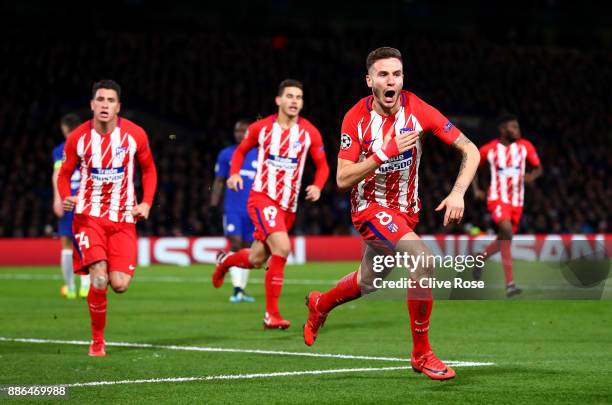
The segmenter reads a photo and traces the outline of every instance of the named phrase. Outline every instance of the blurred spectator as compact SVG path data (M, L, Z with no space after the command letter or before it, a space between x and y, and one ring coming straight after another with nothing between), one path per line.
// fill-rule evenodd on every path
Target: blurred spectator
M99 32L95 35L72 36L52 35L0 40L5 65L0 73L3 90L0 94L0 236L40 236L48 233L55 221L51 210L52 192L50 182L52 146L60 140L57 122L65 111L80 107L84 119L88 117L89 88L95 79L113 78L123 86L123 115L136 116L149 133L159 172L159 188L149 222L138 224L143 235L221 235L220 219L211 217L207 208L216 153L231 142L232 123L239 117L258 118L276 109L269 101L280 81L289 76L305 82L305 116L322 130L332 174L319 204L302 203L295 229L296 234L351 234L348 196L337 191L334 180L340 126L344 113L359 99L366 95L364 58L371 49L388 43L386 36L358 28L312 36L195 32ZM503 46L481 38L435 40L413 34L402 36L394 43L405 55L405 87L459 121L464 117L477 117L478 126L460 128L479 145L497 135L486 123L503 108L518 113L524 133L536 146L543 164L544 176L526 190L526 203L520 232L610 232L612 192L608 177L611 165L612 100L607 85L612 79L612 53L593 49L552 48L545 46ZM421 221L418 232L463 232L462 227L442 228L442 216L432 211L452 187L459 164L455 152L432 137L426 140L420 169ZM485 229L492 226L483 203L473 201L468 192L465 220ZM313 173L305 173L304 186L308 185Z

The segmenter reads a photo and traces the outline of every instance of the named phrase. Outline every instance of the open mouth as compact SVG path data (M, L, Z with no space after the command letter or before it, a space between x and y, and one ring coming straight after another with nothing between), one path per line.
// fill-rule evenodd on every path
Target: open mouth
M394 97L396 93L396 91L392 89L388 89L383 93L385 102L392 102Z
M100 112L100 116L103 118L108 118L109 115L108 112L102 111L104 112Z

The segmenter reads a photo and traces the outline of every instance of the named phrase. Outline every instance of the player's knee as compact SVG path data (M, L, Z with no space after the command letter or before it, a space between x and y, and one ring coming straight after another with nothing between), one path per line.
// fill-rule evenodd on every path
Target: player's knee
M510 227L501 227L499 231L499 234L500 240L512 240L513 236L512 228Z
M282 244L278 246L276 246L272 249L271 250L272 254L279 256L285 257L285 258L289 256L290 252L290 248L289 244Z
M104 289L107 287L108 283L108 278L102 275L95 275L91 280L91 284L97 289Z
M127 283L120 282L118 283L111 283L111 287L115 293L123 293L127 291L129 284Z

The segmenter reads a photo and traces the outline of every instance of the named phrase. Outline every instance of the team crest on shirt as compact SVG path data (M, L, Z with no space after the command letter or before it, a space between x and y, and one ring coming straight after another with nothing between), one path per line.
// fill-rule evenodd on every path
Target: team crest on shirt
M116 148L115 152L115 156L118 158L122 157L128 151L128 147L126 146L120 146Z
M391 222L391 223L387 225L388 230L392 233L393 233L397 232L399 228L395 222Z
M291 145L291 149L296 152L300 150L303 144L303 143L298 140L299 141L296 141Z
M341 136L341 145L340 145L342 150L347 150L352 144L352 140L350 136L348 134L344 133Z

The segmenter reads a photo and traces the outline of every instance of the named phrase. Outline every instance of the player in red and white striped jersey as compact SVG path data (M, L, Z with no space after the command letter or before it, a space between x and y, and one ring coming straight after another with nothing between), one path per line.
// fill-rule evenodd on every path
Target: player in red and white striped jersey
M78 274L90 274L91 284L88 295L93 341L89 350L90 356L105 356L104 329L106 320L107 288L109 284L115 292L120 293L127 291L136 266L137 246L135 224L138 219L147 219L156 188L157 175L146 133L142 128L124 118L119 118L121 89L117 83L111 80L104 80L93 84L91 107L94 118L78 126L69 136L64 149L65 158L58 177L58 190L63 201L64 211L74 211L73 232L75 249L73 255L74 271ZM134 186L134 172L136 161L142 169L143 200L138 204ZM70 197L70 178L77 164L81 174L80 187L75 197Z
M524 183L531 183L542 174L542 170L539 158L532 143L522 137L517 117L510 114L504 114L497 119L499 138L489 142L480 148L481 166L488 162L490 169L490 183L486 196L488 209L498 229L498 238L489 245L483 253L486 258L501 250L502 260L506 283L506 291L508 298L522 291L514 284L512 267L511 240L518 229L524 203ZM485 199L485 193L478 186L476 177L473 182L473 190L477 199ZM475 278L480 279L481 269L477 268L474 273ZM534 168L530 172L526 173L527 164Z
M266 311L264 317L264 327L287 329L291 324L281 316L278 306L278 302L283 282L284 267L291 248L288 233L294 223L304 166L308 155L313 159L316 169L314 182L306 188L306 200L317 201L326 182L329 172L321 135L314 125L299 115L303 105L303 87L301 82L288 78L280 84L276 101L278 112L250 125L244 139L239 145L233 155L229 178L227 184L230 189L242 189L243 183L239 172L247 152L258 147L257 173L248 201L248 213L255 227L254 241L250 249L243 249L235 253L220 257L213 278L213 284L217 289L222 285L225 275L230 267L259 268L269 259L268 269L265 276L266 302Z
M352 188L351 196L352 218L354 226L366 241L375 241L375 245L387 245L391 251L405 252L411 255L422 254L425 247L413 230L417 222L420 205L418 194L418 167L422 151L421 138L430 133L461 151L463 159L457 180L451 192L435 210L445 209L444 225L462 220L464 207L463 196L475 173L479 160L478 150L454 125L437 110L410 92L403 91L403 67L401 54L397 49L385 47L371 51L366 60L367 73L366 83L373 90L371 95L359 101L344 117L338 159L337 183L340 189ZM422 267L411 274L418 287L408 289L407 301L413 338L412 367L434 379L447 379L455 377L455 372L436 357L429 345L428 333L432 302L431 290L419 286L419 280L432 275L433 269ZM372 253L379 254L379 250L368 245L359 270L344 277L334 288L322 294L317 291L311 292L306 300L310 315L304 327L304 340L307 345L312 345L329 312L337 306L376 290L370 259Z

